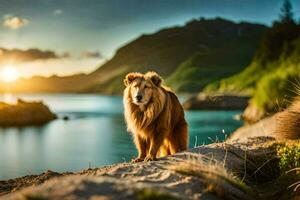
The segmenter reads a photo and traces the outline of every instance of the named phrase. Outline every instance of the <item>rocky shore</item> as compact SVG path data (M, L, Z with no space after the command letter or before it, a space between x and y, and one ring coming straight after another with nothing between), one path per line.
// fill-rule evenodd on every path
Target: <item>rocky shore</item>
M113 199L207 199L211 200L226 199L257 199L270 198L276 196L277 199L284 199L286 194L286 186L273 183L269 188L268 184L272 181L276 180L280 174L279 169L278 160L274 146L275 140L269 137L258 137L256 138L249 138L243 141L238 140L197 147L174 155L161 158L157 161L136 163L123 163L101 168L90 169L75 173L67 173L61 174L49 171L43 174L35 176L28 176L21 178L0 182L0 194L2 199Z
M56 119L56 115L50 111L50 109L42 102L26 102L22 100L19 99L16 104L14 104L0 103L0 127L15 126L22 126L41 125L50 121Z
M287 139L298 140L300 137L300 101L298 100L292 103L289 107L282 111L264 118L258 121L246 124L238 129L229 136L228 140L234 140L242 138L247 138L263 136L271 136L278 140Z
M245 96L222 95L209 95L201 93L197 96L194 96L186 100L183 105L184 109L189 110L241 110L245 109L248 105L249 97Z

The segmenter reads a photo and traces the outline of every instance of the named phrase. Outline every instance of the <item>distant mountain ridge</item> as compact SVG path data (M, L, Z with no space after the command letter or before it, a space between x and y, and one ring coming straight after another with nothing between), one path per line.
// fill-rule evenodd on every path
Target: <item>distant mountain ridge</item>
M21 85L16 83L9 88L13 91L30 92L78 92L116 94L121 94L123 87L122 80L126 73L133 71L145 72L149 70L153 70L159 73L166 79L177 70L182 64L193 56L198 55L202 56L193 67L196 68L204 68L208 71L212 69L210 73L206 73L206 84L220 77L228 76L227 70L232 74L241 71L245 66L249 64L257 45L260 41L261 36L268 27L258 24L244 23L235 23L231 21L219 18L206 20L202 18L199 20L193 20L180 27L174 27L161 30L155 33L141 36L117 50L115 56L89 75L76 75L67 77L36 78L29 80L20 80ZM174 86L185 79L190 77L173 76L169 86ZM197 88L193 87L192 93L199 90L205 86L200 84ZM185 84L183 92L189 92L189 87ZM192 77L196 82L200 77L196 76ZM203 70L195 70L201 74ZM213 77L211 81L208 77L209 76ZM195 84L193 81L188 84ZM217 77L214 73L218 73ZM241 58L236 57L241 55ZM178 82L175 81L178 77Z

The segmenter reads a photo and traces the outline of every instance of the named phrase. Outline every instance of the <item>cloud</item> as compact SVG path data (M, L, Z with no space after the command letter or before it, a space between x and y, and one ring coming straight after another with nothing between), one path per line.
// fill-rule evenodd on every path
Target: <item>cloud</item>
M24 63L13 65L17 67L18 67L19 70L22 77L26 77L28 78L34 76L44 76L48 77L53 75L64 76L72 75L82 73L90 73L99 67L99 65L103 64L105 61L104 59L92 58L79 59L76 57L72 57L70 58L54 59L42 60L44 61L39 60L31 62Z
M7 28L15 30L24 26L28 24L29 22L29 20L25 18L23 18L16 16L9 15L5 15L4 18L3 26Z
M81 57L86 58L102 58L102 56L100 52L96 51L85 51L81 53Z
M54 16L55 15L59 15L63 14L63 11L59 9L57 9L53 11Z
M41 60L56 59L66 58L70 57L70 53L64 53L61 55L59 55L53 51L45 51L35 48L25 50L17 49L10 49L0 48L0 64L7 64L22 63L29 62L37 60Z

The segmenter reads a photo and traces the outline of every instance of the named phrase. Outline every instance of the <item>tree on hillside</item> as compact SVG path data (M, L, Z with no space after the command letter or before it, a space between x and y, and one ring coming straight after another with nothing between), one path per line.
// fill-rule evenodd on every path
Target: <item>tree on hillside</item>
M293 21L293 18L292 5L289 0L284 0L283 7L282 5L280 17L281 22L286 22Z
M292 42L299 36L300 32L299 26L296 23L293 18L292 6L289 0L285 0L281 9L280 17L280 21L275 21L270 29L266 33L263 38L261 42L260 47L256 53L256 57L263 63L271 62L280 59L278 58L288 56L292 52L293 48Z

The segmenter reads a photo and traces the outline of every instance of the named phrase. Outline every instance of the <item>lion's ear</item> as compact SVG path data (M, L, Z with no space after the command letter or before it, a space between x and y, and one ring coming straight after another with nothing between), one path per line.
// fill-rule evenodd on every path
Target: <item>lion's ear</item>
M155 72L149 72L146 74L149 78L150 76L151 81L157 86L161 86L160 85L162 81L162 78Z
M124 80L124 84L126 87L130 85L132 82L133 81L138 77L141 75L138 73L132 72L134 73L131 73L127 74Z

